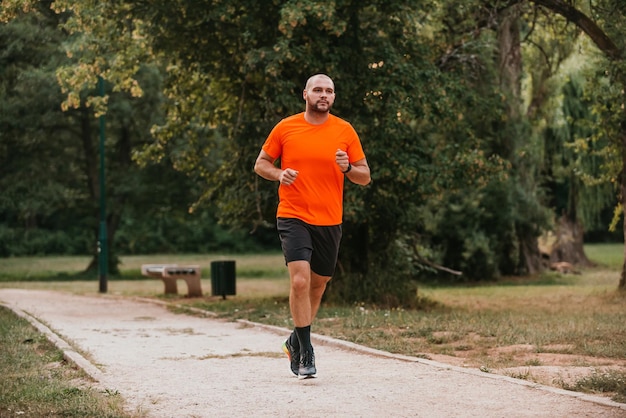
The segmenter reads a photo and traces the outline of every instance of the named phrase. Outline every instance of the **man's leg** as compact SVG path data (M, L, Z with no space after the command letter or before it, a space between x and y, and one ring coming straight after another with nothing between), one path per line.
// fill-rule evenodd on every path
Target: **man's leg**
M295 326L299 328L302 327L310 326L312 317L311 288L312 283L310 265L308 261L293 261L287 264L290 276L290 293L289 300L292 317Z
M327 284L332 278L328 276L322 276L315 273L311 271L311 281L310 292L311 314L311 318L310 322L312 323L316 316L320 306L323 295L326 289Z
M291 284L290 291L290 308L295 327L302 327L311 325L317 314L327 285L331 278L327 276L321 276L311 271L308 262L298 261L289 263L289 268Z
M327 284L330 277L321 276L311 272L309 263L305 261L296 261L288 263L288 267L290 274L291 285L290 292L290 306L295 327L294 333L297 338L292 334L290 341L297 340L300 348L300 361L298 374L301 376L314 375L316 371L313 350L310 340L311 328L311 324L320 306L321 300Z

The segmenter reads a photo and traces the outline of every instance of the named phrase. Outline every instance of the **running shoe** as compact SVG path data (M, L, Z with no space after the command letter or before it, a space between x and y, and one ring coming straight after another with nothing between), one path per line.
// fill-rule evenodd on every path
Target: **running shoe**
M299 378L303 378L312 377L316 374L315 358L312 346L311 349L301 353L299 365L298 370L298 374Z
M290 342L289 338L282 344L282 349L289 358L291 370L297 377L299 373L300 357L300 351L293 348Z

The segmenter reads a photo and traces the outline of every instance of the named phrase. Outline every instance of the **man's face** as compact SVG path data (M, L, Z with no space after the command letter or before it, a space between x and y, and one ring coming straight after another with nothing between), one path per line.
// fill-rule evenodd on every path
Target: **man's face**
M306 102L307 110L323 113L329 112L334 102L335 98L334 85L332 80L322 77L318 77L313 79L310 84L304 92L303 96Z

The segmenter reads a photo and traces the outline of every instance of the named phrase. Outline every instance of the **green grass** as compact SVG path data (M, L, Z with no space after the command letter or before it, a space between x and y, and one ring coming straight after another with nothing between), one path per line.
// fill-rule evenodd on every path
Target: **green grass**
M613 269L621 269L624 262L624 246L621 244L594 244L585 246L585 252L589 259L603 266Z
M593 372L590 376L580 379L574 385L566 384L563 385L565 389L584 392L603 393L615 393L612 399L618 402L626 403L626 392L624 389L626 386L626 374L613 371L606 371L598 370Z
M132 417L123 410L123 399L115 392L100 391L93 389L85 374L64 361L60 350L56 349L44 336L40 334L25 320L0 305L0 391L0 417L18 416L39 417Z
M288 277L282 254L278 253L236 255L220 254L198 255L191 255L187 254L177 255L120 256L120 276L109 276L109 280L146 280L141 274L141 264L166 264L199 265L202 271L203 277L210 277L210 265L212 261L235 260L238 276L246 278L279 277ZM87 256L52 256L50 257L24 257L0 258L0 282L15 281L21 282L34 281L70 281L97 280L96 274L86 274L85 271L92 259Z
M523 373L525 379L532 377L532 367L552 365L545 360L547 355L562 356L572 365L600 365L596 374L577 383L547 382L567 389L610 394L616 400L623 402L626 397L626 369L619 364L626 364L626 294L617 291L623 255L623 245L586 245L587 255L599 265L571 275L548 272L529 278L506 278L497 283L457 286L419 286L420 310L384 309L361 304L337 305L323 303L314 326L314 332L338 338L382 350L424 358L438 358L487 371L523 366L531 371ZM234 319L242 318L257 322L292 328L288 305L289 281L281 254L231 256L226 255L122 257L122 277L109 283L109 293L159 298L215 312L223 318ZM87 265L88 259L59 257L42 259L0 259L0 287L13 287L54 289L86 294L98 292L97 279L48 281L48 278L79 271ZM188 298L162 295L163 287L158 279L136 280L141 263L163 263L200 264L203 268L203 298ZM237 264L237 295L225 299L210 296L210 273L206 269L212 260L235 259ZM526 356L521 355L516 347L533 347L533 352ZM28 274L32 277L42 277L42 281L18 279ZM618 365L610 369L601 365Z

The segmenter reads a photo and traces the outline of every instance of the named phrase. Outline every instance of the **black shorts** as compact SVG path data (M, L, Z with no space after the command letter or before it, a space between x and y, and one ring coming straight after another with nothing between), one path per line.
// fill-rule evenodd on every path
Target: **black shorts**
M334 272L337 261L340 241L342 234L342 225L324 226L319 226L311 225L299 219L293 218L277 218L277 227L286 263L303 260L309 262L313 272L322 276L332 276Z

